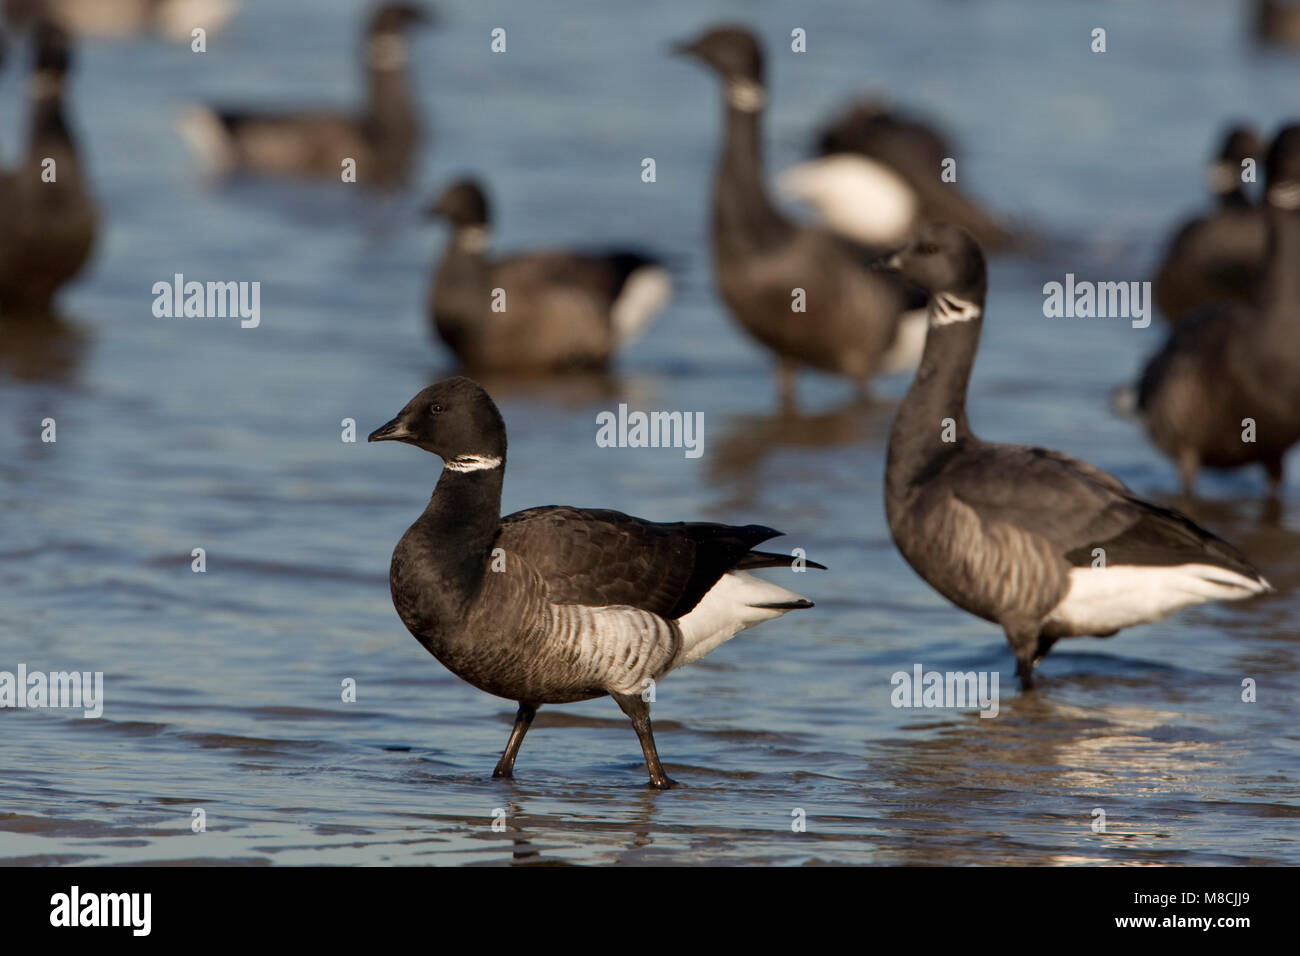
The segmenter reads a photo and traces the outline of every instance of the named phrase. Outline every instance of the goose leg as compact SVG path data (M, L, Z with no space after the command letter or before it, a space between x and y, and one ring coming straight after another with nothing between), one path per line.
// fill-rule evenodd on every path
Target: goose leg
M794 364L779 358L777 368L777 381L779 402L783 411L789 411L794 409L796 402L795 386L797 370Z
M1196 481L1200 463L1198 455L1195 450L1189 447L1185 447L1180 452L1178 458L1178 466L1184 495L1188 497L1194 497Z
M1039 628L1036 622L1030 623L1004 620L1002 624L1005 634L1017 660L1017 674L1022 690L1029 690L1033 688L1033 673L1036 662L1040 656L1039 651L1040 645Z
M649 785L657 789L667 789L677 785L675 781L668 777L658 756L651 727L649 705L637 694L625 695L611 692L611 695L631 721L636 732L641 745L649 774Z
M1281 497L1281 491L1284 480L1284 466L1281 457L1265 463L1269 484L1269 500L1274 501L1279 501Z
M493 777L512 778L514 764L523 740L536 714L537 706L526 702L519 702L519 708L513 728L505 749L493 773Z

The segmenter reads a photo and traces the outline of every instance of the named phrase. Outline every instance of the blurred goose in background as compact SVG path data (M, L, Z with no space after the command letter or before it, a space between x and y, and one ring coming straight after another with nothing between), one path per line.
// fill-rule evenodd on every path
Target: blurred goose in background
M39 21L33 33L36 55L31 78L27 149L24 158L0 185L3 214L0 218L0 320L23 314L48 314L55 292L82 270L92 252L97 230L97 210L87 182L82 159L67 118L64 98L71 62L71 49L67 33L51 22Z
M1209 307L1175 326L1162 349L1149 360L1138 384L1137 409L1152 441L1178 464L1184 492L1192 496L1200 468L1233 468L1259 463L1268 475L1271 499L1280 496L1286 452L1300 440L1300 212L1300 125L1290 125L1277 134L1267 156L1265 213L1267 233L1266 267L1253 293L1254 304L1229 303Z
M1216 302L1248 302L1263 270L1267 235L1267 219L1245 190L1243 163L1249 159L1257 163L1264 157L1265 145L1253 129L1238 125L1228 129L1215 160L1209 167L1209 180L1217 201L1215 211L1185 223L1177 230L1156 273L1152 288L1158 310L1172 323L1178 323L1197 310Z
M879 100L867 99L854 103L819 133L815 151L818 157L788 169L777 178L778 189L790 199L810 203L827 226L855 241L873 245L898 246L925 221L948 221L964 226L987 249L1003 249L1013 244L1014 236L991 215L959 190L956 184L942 181L943 164L957 155L949 140L926 123L893 110Z
M1300 48L1300 4L1293 0L1254 0L1254 18L1253 23L1255 38L1260 44Z
M210 34L219 31L236 11L236 0L4 0L4 11L8 23L17 29L42 17L49 19L71 34L87 37L118 38L147 33L156 33L176 42L190 43L193 28L200 27Z
M924 299L894 277L869 268L879 251L858 246L825 229L800 225L783 216L772 204L765 185L762 160L761 119L766 99L763 53L753 33L743 26L719 26L676 48L676 52L697 58L719 75L724 87L725 129L713 186L712 238L714 275L722 298L742 328L777 355L779 393L785 405L793 403L795 373L804 367L842 375L854 381L862 395L874 374L909 368L919 356L925 328ZM795 310L801 292L804 311Z
M669 273L655 257L631 249L587 253L548 249L492 259L488 254L490 219L487 197L477 182L467 179L454 183L443 192L429 212L448 221L450 231L429 297L429 310L435 332L467 369L478 371L520 371L543 372L604 369L616 353L638 337L670 299L672 286Z
M1159 620L1183 607L1212 600L1249 598L1271 588L1236 549L1176 512L1140 500L1118 479L1087 463L1050 449L986 442L973 434L966 415L967 388L979 341L988 283L984 255L969 233L954 224L924 226L909 246L890 260L890 266L931 293L930 322L922 363L891 427L885 482L886 514L893 539L910 566L945 598L967 611L1001 626L1015 655L1022 688L1032 686L1034 668L1060 637L1110 636L1127 627Z
M349 113L321 109L277 112L247 111L191 106L181 116L180 132L213 174L243 172L294 177L341 178L345 159L355 160L357 181L387 186L404 184L408 177L421 136L419 115L411 88L407 31L415 25L431 21L426 8L406 3L387 3L376 8L363 35L362 59L367 85L367 100L361 112Z
M424 512L398 542L390 564L390 591L399 617L421 645L457 676L484 691L519 703L515 726L493 776L511 778L519 748L539 706L611 696L631 720L642 747L652 788L673 787L656 752L645 691L673 670L700 659L744 629L814 605L796 593L749 573L758 568L790 568L791 556L753 550L780 533L765 526L651 522L614 511L558 506L536 507L501 518L500 507L506 456L506 427L495 404L483 388L467 378L452 378L423 389L391 420L369 435L369 441L402 441L441 457L445 466Z

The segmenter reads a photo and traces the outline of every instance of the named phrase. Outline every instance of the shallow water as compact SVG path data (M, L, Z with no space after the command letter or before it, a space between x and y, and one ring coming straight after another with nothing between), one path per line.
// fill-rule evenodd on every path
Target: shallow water
M82 48L74 111L108 223L93 270L63 296L64 326L0 341L0 508L0 669L104 671L106 703L100 720L56 710L1 710L0 863L433 863L1299 863L1297 753L1300 478L1290 480L1281 517L1264 515L1258 473L1209 478L1201 504L1173 499L1174 471L1106 402L1161 336L1121 320L1045 320L1040 286L1066 274L1144 279L1167 228L1203 202L1202 163L1223 122L1243 116L1270 130L1293 109L1300 61L1247 48L1237 5L1214 0L1046 5L1025 0L700 4L446 3L443 27L420 38L417 77L434 131L415 192L376 204L347 187L202 183L170 122L189 99L343 102L357 93L352 61L358 5L340 0L250 3L204 56L145 38ZM1242 547L1279 588L1267 601L1197 609L1113 639L1066 641L1046 661L1037 693L1020 697L1001 632L947 605L901 562L883 525L883 442L905 379L882 380L873 406L854 406L844 383L806 375L801 417L776 415L768 358L732 327L711 290L705 241L710 168L719 137L717 87L698 67L665 56L666 45L717 19L743 16L759 27L771 51L770 166L799 159L813 127L852 92L876 88L941 119L963 146L960 180L1051 239L1039 257L995 260L983 350L973 378L971 420L986 438L1049 444L1110 469L1143 494L1178 505ZM511 783L490 779L514 709L452 678L404 632L385 583L391 547L425 503L438 463L412 447L340 442L340 420L351 416L364 436L449 365L428 340L421 303L441 232L418 215L431 190L462 170L483 175L494 194L500 247L635 240L675 257L679 297L609 380L544 387L490 383L510 428L505 510L556 502L615 508L650 518L769 523L830 568L798 580L818 606L751 631L658 686L655 733L677 791L649 793L634 733L609 699L541 711ZM262 281L262 324L153 318L151 285L180 271L191 278ZM999 672L1000 715L890 707L891 673L923 668ZM619 404L705 413L705 451L597 448L595 415ZM0 86L6 155L14 156L20 76L12 63ZM794 26L808 29L809 53L785 53ZM489 29L508 28L508 53L488 53ZM1088 34L1106 26L1110 53L1089 54ZM644 156L656 157L658 182L639 181ZM57 420L57 444L38 439L44 417ZM1244 677L1258 681L1258 703L1240 701ZM190 572L195 547L207 549L207 573ZM1091 832L1095 807L1106 811L1106 833ZM345 678L357 684L356 703L340 700Z

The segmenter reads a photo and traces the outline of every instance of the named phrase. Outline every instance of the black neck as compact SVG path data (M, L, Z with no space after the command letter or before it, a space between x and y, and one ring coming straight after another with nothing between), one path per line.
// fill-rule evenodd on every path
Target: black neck
M444 468L427 507L416 523L435 556L444 586L450 593L444 596L468 600L477 592L488 567L491 549L500 528L500 502L504 471L504 460L496 467L464 472Z
M1262 282L1261 304L1265 311L1266 321L1282 323L1294 328L1296 311L1300 306L1300 256L1300 211L1282 209L1267 203L1267 212L1269 236L1265 270Z
M952 455L974 439L966 416L966 393L982 327L982 316L937 326L932 310L921 364L895 419L890 435L886 481L891 492L899 493L938 468ZM959 297L983 308L984 294Z
M48 92L34 96L32 100L29 124L29 152L34 155L43 149L58 147L71 151L75 150L71 133L67 124L61 92Z
M416 121L413 98L411 93L407 67L381 68L371 65L367 67L368 115L380 133L405 133L413 129Z
M761 140L761 110L741 110L727 101L724 141L715 177L714 200L715 236L724 242L764 248L784 240L792 230L791 226L771 204L764 181Z
M1218 194L1220 208L1234 210L1251 208L1252 204L1243 187L1239 185L1234 188Z

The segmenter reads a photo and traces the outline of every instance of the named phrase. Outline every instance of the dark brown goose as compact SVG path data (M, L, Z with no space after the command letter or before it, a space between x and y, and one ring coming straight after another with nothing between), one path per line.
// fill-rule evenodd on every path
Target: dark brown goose
M389 577L395 609L412 635L449 670L480 689L519 703L515 726L493 776L511 777L518 750L539 706L611 696L631 720L642 747L652 788L673 786L656 752L646 690L674 669L701 658L745 628L813 605L797 594L748 572L792 565L788 556L752 550L780 532L756 525L738 527L708 523L654 523L613 511L548 506L499 517L506 452L506 429L496 405L478 383L454 377L423 389L396 417L369 435L369 441L402 440L441 457L445 465L427 508L396 545Z
M367 100L362 111L351 113L320 109L286 112L264 112L195 106L182 115L181 132L213 173L247 172L275 176L341 179L345 160L355 160L357 181L387 186L403 184L408 178L421 137L420 120L411 87L407 33L412 26L431 20L424 7L403 3L387 3L376 8L363 35L363 64L367 86Z
M33 33L37 54L31 79L27 150L19 166L0 182L0 197L5 205L0 223L0 321L24 314L43 315L49 313L55 292L81 272L93 249L97 228L97 211L87 180L83 159L67 116L65 97L72 57L68 36L60 27L42 20Z
M909 565L937 591L960 608L1001 626L1015 655L1022 687L1031 687L1035 665L1060 637L1110 636L1124 628L1161 619L1183 607L1211 600L1247 598L1270 589L1268 584L1235 548L1173 511L1140 500L1116 478L1090 464L1048 449L984 442L973 433L966 417L966 392L982 326L987 283L984 255L967 232L950 224L925 226L912 243L890 261L893 268L931 292L930 324L921 366L892 426L886 473L886 512L893 539Z
M1296 48L1300 48L1300 4L1293 0L1254 0L1253 23L1255 39L1262 44Z
M760 123L766 97L762 51L754 35L742 26L721 26L676 49L703 62L718 74L724 85L725 135L714 179L712 237L714 275L722 297L736 320L750 335L777 355L780 392L784 403L792 402L796 370L809 368L846 376L864 393L875 373L909 368L917 359L924 330L923 300L891 276L871 270L866 263L876 255L824 229L799 225L778 212L768 197L762 165ZM903 315L915 309L907 323Z
M1232 304L1211 307L1193 315L1173 329L1163 348L1150 359L1138 384L1137 409L1152 441L1178 464L1184 493L1192 495L1200 468L1233 468L1254 464L1262 466L1268 477L1271 498L1278 498L1284 480L1284 456L1300 439L1300 212L1300 125L1291 125L1277 134L1266 161L1267 266L1253 293L1254 305Z
M670 275L654 256L628 249L584 253L564 250L541 250L497 258L488 256L490 219L488 202L482 188L472 180L461 180L444 191L430 212L447 220L451 229L430 294L429 308L434 330L468 371L550 372L606 369L615 353L637 339L672 295Z
M1244 160L1262 161L1266 146L1251 128L1236 125L1227 131L1215 160L1209 167L1209 179L1216 198L1216 209L1210 214L1192 219L1177 228L1153 280L1154 301L1163 316L1175 325L1196 311L1217 302L1249 303L1264 268L1267 237L1267 218L1247 193L1242 177Z

